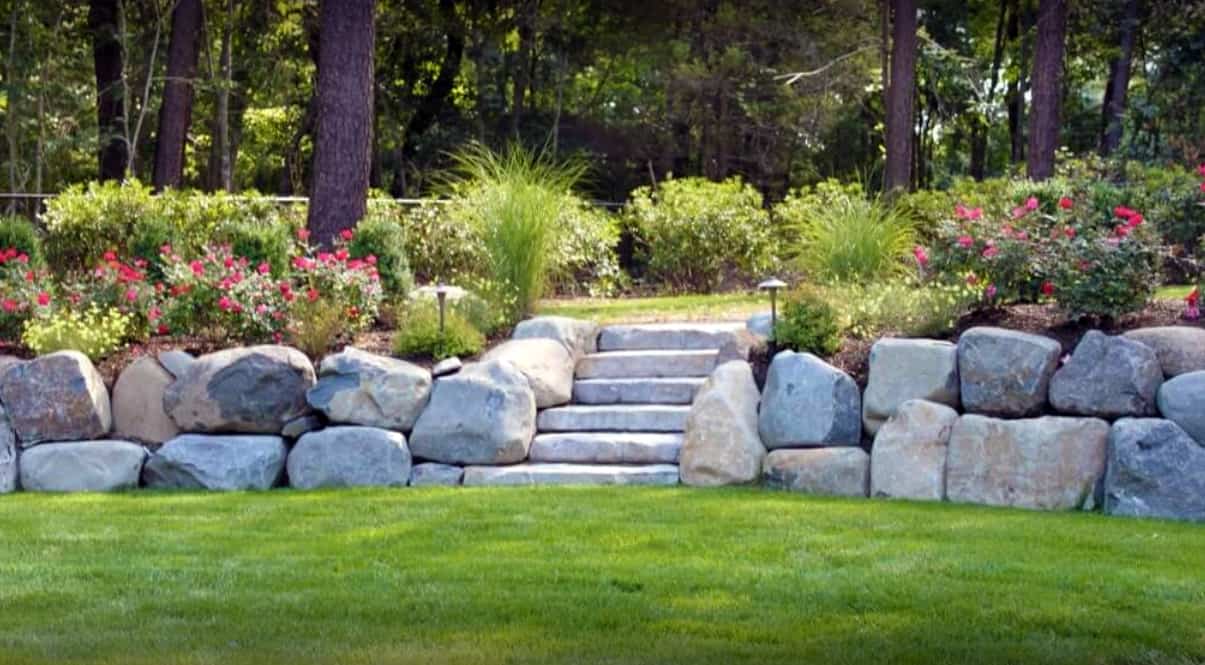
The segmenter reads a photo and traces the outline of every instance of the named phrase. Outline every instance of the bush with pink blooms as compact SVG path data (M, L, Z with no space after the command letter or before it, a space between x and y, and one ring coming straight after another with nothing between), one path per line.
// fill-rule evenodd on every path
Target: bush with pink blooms
M32 266L29 256L14 247L0 249L0 335L5 339L15 339L19 337L24 323L40 307L47 307L50 302L50 293L45 290L46 276Z
M983 289L987 301L1002 304L1013 302L1028 303L1052 299L1073 317L1113 318L1142 308L1152 295L1159 282L1159 247L1157 235L1139 212L1120 205L1104 215L1068 194L1044 202L1034 195L1015 205L1004 219L990 218L981 209L957 205L951 218L941 224L932 247L921 248L926 258L921 263L922 272L928 279L963 282Z

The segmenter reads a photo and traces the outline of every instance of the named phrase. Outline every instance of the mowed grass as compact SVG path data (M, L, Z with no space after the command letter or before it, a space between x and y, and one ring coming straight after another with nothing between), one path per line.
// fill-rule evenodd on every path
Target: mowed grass
M816 498L754 489L504 488L237 494L16 495L0 496L0 662L149 664L635 663L912 663L1137 664L1205 662L1205 525L948 505Z

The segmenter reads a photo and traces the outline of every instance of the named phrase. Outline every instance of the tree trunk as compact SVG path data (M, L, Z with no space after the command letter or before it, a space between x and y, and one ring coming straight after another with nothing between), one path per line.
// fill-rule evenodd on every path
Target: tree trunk
M537 6L536 0L524 0L517 11L517 27L519 43L513 80L513 96L511 120L511 134L515 139L519 139L519 129L527 91L530 84L532 53L534 49Z
M995 90L998 83L1000 69L1003 55L1005 26L1008 0L1001 0L996 30L991 71L984 107L985 113L990 114L995 97ZM985 177L988 137L990 133L991 117L983 117L976 125L971 137L971 175L976 181L981 181Z
M92 39L94 68L96 81L98 136L98 176L101 181L123 179L129 163L129 151L124 137L123 54L118 27L119 0L90 0L88 24Z
M1119 147L1123 131L1123 122L1127 101L1127 94L1130 78L1132 57L1138 22L1138 0L1126 0L1124 17L1120 25L1119 56L1110 62L1110 73L1106 88L1102 110L1102 128L1100 142L1100 154L1107 157Z
M233 192L233 171L231 154L230 127L230 97L233 84L232 69L232 37L234 20L235 0L226 0L226 19L222 35L219 61L220 79L215 106L217 131L213 141L217 152L219 183L221 188L227 192Z
M437 75L406 126L403 141L404 154L408 157L414 155L416 138L433 125L444 107L454 87L455 80L459 72L465 49L465 39L464 28L457 17L453 0L441 0L440 5L442 18L447 28L445 53Z
M1030 115L1027 172L1032 180L1045 180L1054 174L1055 153L1059 144L1063 65L1067 16L1067 0L1040 0L1032 79L1032 103Z
M353 228L365 214L372 158L373 132L374 55L375 30L374 21L374 0L322 0L320 7L319 59L317 89L317 120L314 163L308 225L315 241L327 247L342 230Z
M179 0L172 14L172 26L167 63L167 74L160 111L152 181L156 191L180 187L183 180L185 149L190 125L193 100L193 81L196 75L203 18L202 0Z
M892 47L890 89L888 94L886 160L884 186L886 191L909 188L913 148L913 115L915 80L917 13L916 0L893 0L894 16L892 31Z
M1021 11L1020 0L1009 0L1007 28L1007 39L1009 43L1015 43L1021 40L1018 46L1018 65L1016 78L1010 79L1007 93L1008 99L1007 107L1010 142L1010 159L1014 164L1024 160L1024 139L1023 128L1025 72L1027 68L1025 42L1021 32Z

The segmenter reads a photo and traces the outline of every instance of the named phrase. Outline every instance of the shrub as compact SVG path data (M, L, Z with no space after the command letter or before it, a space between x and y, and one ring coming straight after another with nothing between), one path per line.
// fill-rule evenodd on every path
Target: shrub
M797 265L813 279L830 282L866 283L898 276L906 270L905 260L914 245L913 224L904 214L881 199L868 199L849 189L829 186L810 191L795 192L775 208L775 217L788 237L794 240L798 247L795 258Z
M852 336L867 339L891 333L909 337L938 337L953 331L962 317L971 311L982 299L982 290L962 283L948 284L918 284L910 280L896 280L890 282L867 285L846 285L828 292L830 302L838 303L845 326Z
M27 254L20 251L15 247L9 247L0 251L0 337L7 340L16 340L21 333L25 322L37 308L49 305L50 294L47 288L49 277L32 266L32 261Z
M612 295L626 286L627 276L620 268L616 252L620 237L619 220L612 214L576 197L571 197L557 220L550 269L550 286L556 293L600 297Z
M273 275L282 275L288 270L293 241L291 231L287 225L256 220L235 218L222 223L216 228L213 238L216 243L229 245L231 252L234 256L247 259L250 265L255 266L267 263Z
M295 299L289 308L290 320L286 336L290 343L312 359L319 360L348 328L344 309L338 304L323 298L312 300L303 298Z
M469 147L455 156L461 180L456 186L459 202L454 210L478 228L485 250L490 278L513 298L514 308L508 315L513 322L529 312L546 289L552 264L551 255L556 240L557 220L572 201L568 192L584 173L584 166L578 163L555 163L541 154L532 153L515 144L499 154L481 146Z
M295 297L295 288L289 280L274 280L267 264L253 265L244 257L235 257L227 245L214 245L200 258L187 261L174 253L166 257L164 290L158 308L148 316L160 334L195 334L223 341L230 338L246 341L280 340L287 321L288 305Z
M368 215L357 225L354 236L348 247L351 257L361 259L375 256L376 266L385 292L389 295L402 298L413 288L413 280L406 254L406 236L404 228L396 216L379 212L381 206L370 207Z
M424 283L462 283L469 276L479 276L485 273L486 258L478 228L471 223L471 212L456 210L465 203L455 198L449 203L434 201L425 201L400 213L400 206L384 203L376 204L378 210L391 207L401 218L405 231L407 257L416 279ZM386 214L381 211L371 214Z
M49 201L43 218L47 232L45 245L47 260L59 270L82 270L106 251L124 249L137 221L155 214L156 204L151 189L135 181L123 183L109 181L71 186Z
M9 249L15 249L18 254L25 254L29 259L29 263L34 266L43 266L44 258L42 240L36 226L24 217L12 216L0 217L0 248Z
M446 310L444 333L440 333L438 308L426 302L418 302L408 309L394 340L394 353L400 357L444 359L452 356L463 357L476 356L485 346L485 336L467 320L453 309Z
M1048 288L1058 304L1074 318L1112 319L1141 309L1150 301L1159 283L1160 258L1154 238L1154 231L1140 224L1130 227L1132 216L1108 232L1089 228L1072 239L1067 239L1059 260L1052 270Z
M808 352L823 357L832 356L841 346L841 328L838 322L836 309L819 293L807 287L795 290L785 301L773 333L774 341L778 346L801 352Z
M121 348L129 333L130 316L111 308L103 309L94 305L83 311L72 308L55 309L52 313L31 319L25 323L22 342L35 353L41 355L63 350L76 350L96 361Z
M763 275L774 263L769 216L762 207L762 197L757 190L735 178L717 184L700 177L665 181L655 190L646 186L635 190L624 210L625 220L637 240L636 255L650 281L666 285L675 290L703 292L715 289L727 279L753 280Z
M355 237L354 232L345 229L330 251L306 247L306 253L293 258L291 278L294 288L310 300L326 299L340 306L346 319L348 331L359 331L369 326L376 318L384 296L374 256L361 259L351 257L348 247ZM303 240L308 237L308 233L301 233Z

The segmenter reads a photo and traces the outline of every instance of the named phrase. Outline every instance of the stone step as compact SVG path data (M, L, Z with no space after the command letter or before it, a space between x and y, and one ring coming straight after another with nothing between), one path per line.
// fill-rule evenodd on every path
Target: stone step
M718 355L718 350L690 350L686 351L622 351L606 352L587 355L578 362L576 369L576 378L583 379L608 378L612 379L631 378L660 378L705 377L710 375L715 366Z
M733 323L673 323L617 325L605 327L600 333L598 344L599 351L651 350L696 350L719 349L734 338L736 333L744 328L744 324L740 322Z
M581 404L691 404L698 390L707 379L700 378L653 378L631 379L587 379L575 381L573 389L573 402Z
M537 429L542 432L683 432L690 407L686 406L652 405L630 405L588 406L573 405L543 410L538 416Z
M677 465L663 464L632 466L610 465L551 464L521 464L510 466L466 466L463 482L464 486L539 485L675 485L679 483L679 471Z
M529 450L529 461L545 463L614 464L677 464L684 435L673 433L584 432L580 433L546 434L536 435Z

